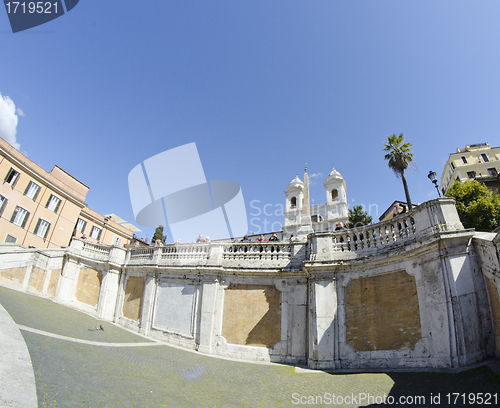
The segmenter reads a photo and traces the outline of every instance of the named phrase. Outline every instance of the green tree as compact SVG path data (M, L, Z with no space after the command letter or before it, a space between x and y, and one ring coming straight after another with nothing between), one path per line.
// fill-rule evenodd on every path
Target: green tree
M409 211L413 208L404 172L413 161L413 154L410 148L412 145L409 143L404 143L403 134L397 135L393 134L388 137L383 150L388 152L385 156L385 160L388 160L388 165L395 173L397 177L401 177L403 184Z
M446 196L455 198L457 210L461 221L465 228L474 228L478 231L484 231L489 232L498 226L500 221L500 198L498 193L490 191L485 185L475 180L468 180L463 183L456 181L447 191Z
M356 205L349 209L349 219L348 228L354 228L370 224L372 221L372 217L367 214L363 209L363 205Z
M157 241L155 240L160 240L164 245L167 237L166 235L163 235L163 231L164 227L161 225L159 225L156 229L154 234L152 238L152 242L151 243L153 244Z

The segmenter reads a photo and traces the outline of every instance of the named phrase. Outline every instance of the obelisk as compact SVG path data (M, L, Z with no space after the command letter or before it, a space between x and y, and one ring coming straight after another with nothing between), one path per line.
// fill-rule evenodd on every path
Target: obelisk
M310 208L309 189L309 185L307 169L307 162L305 166L304 183L304 201L302 211L302 215L301 226L297 232L299 239L303 239L307 237L307 235L314 232L311 223Z

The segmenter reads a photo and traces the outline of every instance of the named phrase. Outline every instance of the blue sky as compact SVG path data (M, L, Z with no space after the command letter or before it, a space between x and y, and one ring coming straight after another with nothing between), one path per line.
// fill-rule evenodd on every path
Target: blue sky
M402 184L387 167L382 149L388 135L401 132L413 146L416 166L407 175L412 201L421 203L438 195L426 175L432 169L440 176L449 154L467 144L487 142L497 147L500 124L500 2L496 1L294 1L112 1L82 0L70 13L38 27L12 35L6 13L0 11L0 93L20 108L16 136L21 152L50 172L55 163L90 187L87 199L88 206L102 214L115 213L134 223L126 179L133 167L153 155L195 141L208 179L232 179L241 185L249 216L250 231L258 232L283 219L278 208L284 201L284 190L297 173L302 178L306 161L314 182L310 193L316 205L326 201L322 183L333 166L346 178L348 203L370 205L376 218L396 199L405 200ZM258 213L266 203L268 215ZM151 229L143 228L143 235L152 234Z

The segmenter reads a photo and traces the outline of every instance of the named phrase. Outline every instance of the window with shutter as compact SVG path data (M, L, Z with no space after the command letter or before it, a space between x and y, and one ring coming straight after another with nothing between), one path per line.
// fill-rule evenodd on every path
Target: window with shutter
M45 207L52 211L57 212L58 209L61 201L58 197L52 194L51 194L48 201Z
M76 230L82 233L83 235L87 222L85 220L79 219L78 219L76 227Z
M41 187L32 181L30 181L24 193L26 196L34 200L36 200L37 197Z
M90 237L94 239L99 240L101 235L101 229L95 226L93 226L91 232Z
M12 216L10 221L16 225L21 226L23 229L29 216L29 212L23 208L18 206L17 206Z
M50 227L50 223L45 220L40 218L37 223L34 233L38 236L44 239L46 238L48 231Z
M6 197L0 195L0 218L1 216L2 215L8 201Z
M25 228L27 221L29 218L30 212L28 212L26 211L21 227L21 228Z
M14 168L10 168L10 169L5 178L5 183L6 183L13 187L16 183L18 179L20 173L16 170Z

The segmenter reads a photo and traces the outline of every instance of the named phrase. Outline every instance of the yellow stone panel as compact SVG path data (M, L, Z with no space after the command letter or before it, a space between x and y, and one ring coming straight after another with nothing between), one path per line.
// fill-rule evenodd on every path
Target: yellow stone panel
M77 300L81 302L92 306L96 306L99 298L99 294L102 281L102 273L93 269L87 268L81 268L79 276L76 291L76 296Z
M345 287L346 340L348 344L358 351L390 350L413 349L422 336L417 290L415 278L404 271L399 271L392 273L369 277L354 279Z
M135 321L139 320L141 313L141 306L143 294L144 293L145 281L143 277L129 277L127 281L123 305L123 316L127 318Z
M22 268L13 268L2 270L0 272L0 282L4 283L10 286L21 288L26 272L26 267Z
M29 290L39 293L42 293L45 280L46 276L46 271L37 267L33 267L31 273L29 281Z
M61 274L61 270L52 270L47 290L47 295L53 297L55 297L60 275Z
M225 292L222 328L222 335L230 344L272 347L281 340L281 292L272 285L231 284Z

